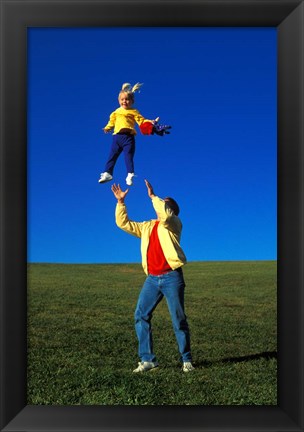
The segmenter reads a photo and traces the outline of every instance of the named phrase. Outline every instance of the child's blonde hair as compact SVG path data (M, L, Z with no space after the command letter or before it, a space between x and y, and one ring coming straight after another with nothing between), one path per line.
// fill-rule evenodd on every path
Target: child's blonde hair
M119 97L121 93L126 93L130 98L133 104L134 102L134 94L135 92L140 90L140 89L143 84L138 82L132 87L133 86L129 83L124 83L119 93Z

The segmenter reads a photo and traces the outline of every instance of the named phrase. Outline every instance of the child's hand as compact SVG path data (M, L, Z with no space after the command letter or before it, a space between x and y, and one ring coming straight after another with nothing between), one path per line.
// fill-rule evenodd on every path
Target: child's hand
M112 191L115 197L118 201L120 203L124 203L125 196L126 196L129 191L129 189L127 189L124 191L121 190L120 185L113 184L111 188Z
M171 129L171 127L170 125L158 124L160 117L157 117L156 119L152 121L153 127L152 132L149 134L155 134L161 136L162 136L165 134L170 134L169 129Z
M160 136L164 136L164 134L170 134L169 129L171 129L171 127L170 125L166 125L157 123L153 125L153 130L152 134L155 134Z
M104 133L106 133L106 134L110 132L110 130L105 128L103 128Z

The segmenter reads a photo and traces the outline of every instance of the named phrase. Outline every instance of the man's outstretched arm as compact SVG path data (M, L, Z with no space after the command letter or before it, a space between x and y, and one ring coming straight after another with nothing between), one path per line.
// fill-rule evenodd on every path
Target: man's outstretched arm
M116 223L119 228L128 233L137 237L141 237L141 231L142 223L138 222L131 221L128 216L127 209L124 202L126 196L129 190L127 189L124 191L121 190L120 185L113 184L111 189L117 201L116 209L115 213Z
M124 202L124 200L129 191L129 189L127 189L124 191L121 190L120 185L113 184L111 188L112 191L114 195L118 202L118 203L123 204Z
M148 180L145 180L145 183L147 187L148 193L148 195L151 199L155 197L154 191L152 186Z
M171 208L167 205L166 201L162 199L155 195L154 190L151 184L148 180L144 180L147 187L148 192L148 196L151 198L154 209L156 211L158 218L163 225L168 229L176 233L180 233L182 226L180 220L174 213Z

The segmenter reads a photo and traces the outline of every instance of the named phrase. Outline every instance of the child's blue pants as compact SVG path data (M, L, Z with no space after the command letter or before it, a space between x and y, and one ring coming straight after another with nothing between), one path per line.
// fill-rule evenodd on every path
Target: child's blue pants
M105 166L105 171L112 175L117 160L122 151L124 152L124 155L126 167L128 173L134 173L134 162L133 162L135 151L135 137L131 134L120 133L113 135L113 140L109 155L108 160Z

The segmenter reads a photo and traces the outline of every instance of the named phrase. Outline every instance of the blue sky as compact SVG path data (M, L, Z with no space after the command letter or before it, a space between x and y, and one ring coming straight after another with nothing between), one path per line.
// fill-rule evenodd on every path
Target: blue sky
M118 229L114 222L115 199L110 188L112 183L98 184L98 178L103 169L111 146L112 136L102 131L111 112L118 107L117 96L123 82L144 83L140 93L136 94L135 106L147 119L160 116L161 122L172 125L171 134L163 137L136 135L135 171L137 175L126 200L130 218L139 221L155 218L144 182L147 177L160 197L173 196L181 207L180 217L183 223L182 246L189 261L204 260L265 260L277 258L277 38L276 28L103 28L29 28L28 33L28 262L99 263L140 262L140 241ZM125 188L126 169L121 155L114 170L114 181Z

